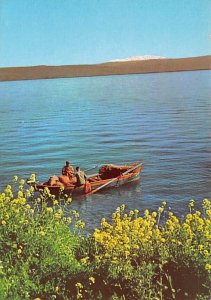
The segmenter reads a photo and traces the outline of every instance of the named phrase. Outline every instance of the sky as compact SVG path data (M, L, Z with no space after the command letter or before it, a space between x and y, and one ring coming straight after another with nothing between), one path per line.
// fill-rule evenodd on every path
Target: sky
M93 64L132 56L155 55L172 58L202 56L210 54L211 38L211 0L0 0L0 67L48 65Z

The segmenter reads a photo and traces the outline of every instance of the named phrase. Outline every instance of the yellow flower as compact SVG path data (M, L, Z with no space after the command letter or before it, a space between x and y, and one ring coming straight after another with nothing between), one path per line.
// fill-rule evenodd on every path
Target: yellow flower
M81 294L83 293L77 292L76 298L78 299L82 299L83 295Z
M20 181L20 185L24 185L25 181L26 180L22 179Z
M3 226L6 225L6 221L5 220L1 220L3 221L1 222Z
M62 214L63 213L62 209L58 209L57 212L58 214Z
M22 198L20 202L23 206L26 202L26 199L24 198Z
M191 214L187 214L186 219L188 220L192 220L193 219L193 215Z
M22 252L21 248L20 250L19 248L17 252L19 253L17 254L19 254L23 253Z
M95 282L95 278L94 277L90 277L89 280L91 283L92 284L96 283Z
M95 258L96 262L100 262L101 259L99 255L96 255Z
M159 207L158 210L159 213L161 213L165 210L164 209L163 207Z
M89 257L84 257L86 258L83 258L80 260L81 264L86 265L88 263L89 259Z
M205 267L206 270L210 271L211 269L211 264L206 264Z
M204 255L208 256L209 254L210 253L206 250L203 251Z
M211 202L209 199L204 199L203 204L203 208L210 208Z
M79 282L75 284L75 286L82 289L83 287L83 285Z
M113 257L113 261L112 259L111 263L115 264L119 264L118 263L117 257Z
M29 177L30 181L36 181L36 174L31 174L30 179Z
M56 200L54 200L53 203L55 206L58 205L58 201Z
M61 214L57 213L54 214L55 219L61 219Z
M68 217L67 220L68 223L70 224L72 222L72 218Z
M195 207L194 206L195 201L193 200L191 200L189 204L189 208Z
M124 211L125 209L125 205L123 203L120 207L120 211Z
M32 207L28 204L24 207L26 207L26 209L30 209Z
M81 229L83 229L85 227L85 223L82 221L80 220L76 222L75 227Z
M204 245L199 245L198 248L199 251L202 251L204 247L202 246Z
M53 213L53 211L52 207L47 207L46 210L47 212L52 213Z
M146 217L149 215L149 210L147 208L144 213Z
M80 216L80 215L76 210L72 210L72 214L73 214L75 218L79 218Z
M42 236L46 235L45 234L45 232L41 230L38 234Z
M155 218L156 218L157 214L157 212L152 212L152 217Z
M17 182L18 178L18 176L14 176L13 181L16 182Z

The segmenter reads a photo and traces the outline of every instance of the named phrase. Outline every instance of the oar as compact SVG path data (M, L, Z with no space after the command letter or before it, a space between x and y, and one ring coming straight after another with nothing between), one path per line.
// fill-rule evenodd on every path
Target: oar
M143 165L143 163L141 163L137 165L124 172L119 176L111 179L110 181L95 189L87 193L86 196L91 195L95 193L103 188L107 186L111 183L117 180L122 176L127 174L139 167Z
M98 167L98 165L95 165L94 167L84 170L84 172L85 172L89 171Z

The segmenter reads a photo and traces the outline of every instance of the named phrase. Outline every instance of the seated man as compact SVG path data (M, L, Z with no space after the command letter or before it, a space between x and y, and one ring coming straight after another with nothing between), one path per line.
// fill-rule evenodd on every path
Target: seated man
M81 168L77 166L76 169L75 175L77 180L76 185L77 186L79 187L80 186L85 184L87 179L87 177L84 172L79 169Z
M66 165L62 168L62 175L65 175L69 177L69 179L73 179L72 178L74 175L74 170L72 166L71 166L69 161L66 161Z

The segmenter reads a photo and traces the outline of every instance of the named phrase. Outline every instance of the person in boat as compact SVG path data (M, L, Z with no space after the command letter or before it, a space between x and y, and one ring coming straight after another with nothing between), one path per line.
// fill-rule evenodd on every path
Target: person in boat
M46 184L50 186L58 186L62 187L63 185L61 181L60 183L59 176L58 178L55 174L54 176L51 176L48 181L43 184Z
M70 180L71 179L72 179L74 175L74 170L72 166L71 166L69 161L66 161L66 165L62 168L62 175L68 176Z
M81 170L79 166L78 167L77 165L75 174L76 178L77 182L76 180L76 186L78 187L86 184L87 180L87 177L85 173Z

